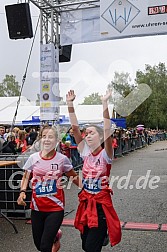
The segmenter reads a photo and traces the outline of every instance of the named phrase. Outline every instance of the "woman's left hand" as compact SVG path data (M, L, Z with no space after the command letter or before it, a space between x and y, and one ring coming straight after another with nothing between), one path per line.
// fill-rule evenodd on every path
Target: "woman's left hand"
M103 102L105 102L109 100L109 99L112 95L112 91L110 90L111 89L107 90L105 95L103 96L101 96L102 103Z

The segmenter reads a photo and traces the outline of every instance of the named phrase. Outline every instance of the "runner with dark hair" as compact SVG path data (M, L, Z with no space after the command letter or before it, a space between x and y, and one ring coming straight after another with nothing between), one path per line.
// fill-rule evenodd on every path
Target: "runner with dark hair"
M112 148L111 125L108 108L108 100L111 94L110 92L101 97L103 108L104 128L103 130L95 125L89 125L86 129L84 141L83 139L78 124L73 104L75 98L75 94L73 90L70 90L66 96L70 120L76 142L81 155L84 161L82 170L83 180L83 189L79 194L79 204L74 225L81 233L82 245L82 249L87 252L100 252L108 232L109 235L111 247L120 242L121 238L121 229L120 222L113 205L111 197L113 193L109 186L109 177L111 168L113 152ZM103 146L103 141L104 143L104 149Z

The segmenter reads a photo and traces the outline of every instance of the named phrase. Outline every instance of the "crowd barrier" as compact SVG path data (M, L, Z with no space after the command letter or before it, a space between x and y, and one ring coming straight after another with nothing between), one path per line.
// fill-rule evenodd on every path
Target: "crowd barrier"
M153 143L157 141L162 141L167 140L167 137L165 133L159 133L152 136L149 136L145 137L144 135L139 135L135 137L123 137L119 139L117 139L118 143L118 147L115 152L115 156L117 157L125 155L132 151L142 148Z
M30 207L31 193L31 189L28 187L26 195L26 201L27 205L26 207L20 206L17 203L17 199L19 195L21 179L22 179L23 171L19 165L18 164L14 164L10 165L5 165L1 167L0 168L0 211L8 217L21 218L26 219L30 218ZM16 155L11 155L5 154L7 155L0 155L0 160L7 161L14 161L19 157Z

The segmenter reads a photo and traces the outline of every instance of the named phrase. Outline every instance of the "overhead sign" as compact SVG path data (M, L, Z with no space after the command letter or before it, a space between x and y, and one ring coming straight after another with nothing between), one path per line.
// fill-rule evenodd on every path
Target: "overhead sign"
M60 34L60 39L61 45L66 45L71 44L91 42L100 41L123 38L137 36L142 36L162 34L167 34L167 0L104 0L100 0L100 7L78 10L69 11L61 13Z
M167 1L161 0L113 0L115 1L107 0L100 0L100 28L101 38L105 39L109 39L125 37L138 36L154 35L159 34L163 34L167 33Z

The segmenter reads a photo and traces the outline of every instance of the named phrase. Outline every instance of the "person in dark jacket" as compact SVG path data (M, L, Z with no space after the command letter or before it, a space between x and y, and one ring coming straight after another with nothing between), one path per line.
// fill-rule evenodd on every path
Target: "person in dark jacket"
M16 146L17 145L15 141L15 137L14 133L10 132L9 134L8 132L7 139L3 144L2 151L2 153L8 153L15 154L17 153Z
M30 127L26 127L25 130L27 134L26 133L26 138L27 146L31 146L30 145L32 146L38 135L36 131Z
M80 157L80 155L77 149L77 145L74 137L73 130L71 127L67 133L66 141L65 144L69 143L70 145L70 154L72 162L72 164L74 168L75 170L76 168L76 167L82 163L82 161Z

